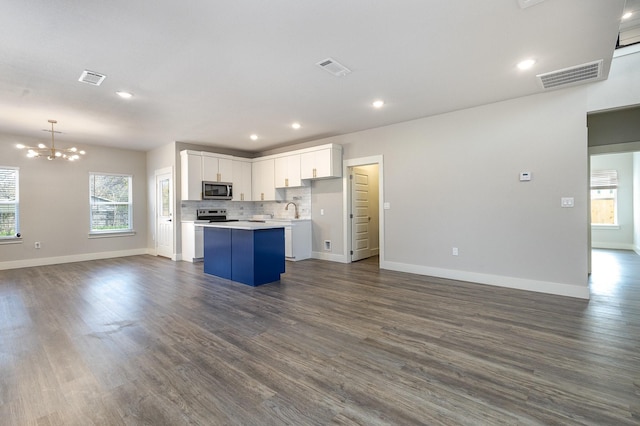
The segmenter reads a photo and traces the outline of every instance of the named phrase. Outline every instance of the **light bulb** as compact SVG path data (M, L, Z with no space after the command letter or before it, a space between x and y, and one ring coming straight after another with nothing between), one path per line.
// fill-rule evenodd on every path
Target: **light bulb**
M518 63L517 67L521 70L525 70L531 68L536 62L535 60L531 59L527 59Z

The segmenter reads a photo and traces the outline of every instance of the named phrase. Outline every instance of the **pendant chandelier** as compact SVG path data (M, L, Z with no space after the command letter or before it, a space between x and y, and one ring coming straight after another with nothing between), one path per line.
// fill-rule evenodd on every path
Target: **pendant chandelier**
M46 157L48 160L61 159L69 161L75 161L81 158L80 156L85 154L85 150L79 150L75 147L64 149L55 148L54 135L56 133L62 133L60 132L54 131L54 125L58 122L55 120L47 120L51 125L51 130L43 129L43 131L51 132L51 146L47 147L45 144L41 143L36 147L29 147L19 143L16 148L23 149L27 149L27 158Z

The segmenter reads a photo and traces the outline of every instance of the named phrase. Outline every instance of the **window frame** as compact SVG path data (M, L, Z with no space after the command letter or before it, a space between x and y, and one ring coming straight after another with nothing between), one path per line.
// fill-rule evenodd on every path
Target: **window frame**
M122 173L89 172L89 238L95 238L128 235L135 235L133 219L133 175ZM94 194L92 184L92 178L96 176L112 176L128 178L128 202L114 202L94 203L93 200ZM128 206L127 210L128 222L128 228L108 229L94 229L94 220L93 216L94 212L94 206L99 204L104 205L120 206L124 205Z
M12 235L0 235L0 244L6 243L21 242L22 240L20 229L20 208L19 179L20 174L19 171L19 167L9 166L0 166L0 170L14 171L15 175L15 199L11 201L12 200L6 200L0 199L0 205L14 205L15 223L14 222L15 233Z
M593 223L593 215L591 215L590 222L590 226L594 229L619 229L618 216L618 202L619 184L618 171L614 169L605 169L601 170L591 170L590 177L590 211L593 211L593 200L599 198L594 198L593 193L595 191L612 191L612 197L606 197L613 199L613 216L614 223Z

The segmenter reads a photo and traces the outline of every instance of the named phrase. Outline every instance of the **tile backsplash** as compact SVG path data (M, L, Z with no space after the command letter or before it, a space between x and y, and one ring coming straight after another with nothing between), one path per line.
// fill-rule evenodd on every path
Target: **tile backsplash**
M196 211L199 209L210 209L223 208L227 210L227 217L231 219L249 220L254 215L260 215L269 214L276 218L294 218L295 212L293 206L289 206L289 210L284 210L288 202L294 202L298 207L299 214L300 218L307 219L311 219L311 187L300 187L298 188L289 188L283 189L285 196L285 200L281 201L215 201L211 200L193 201L181 201L181 220L195 220L197 215Z

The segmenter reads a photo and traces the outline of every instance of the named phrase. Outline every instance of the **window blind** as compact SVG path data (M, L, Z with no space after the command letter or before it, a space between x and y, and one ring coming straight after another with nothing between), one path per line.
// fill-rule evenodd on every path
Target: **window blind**
M18 233L18 172L18 168L0 167L0 238L15 237Z
M593 170L591 173L591 189L616 189L618 185L618 177L617 170Z

